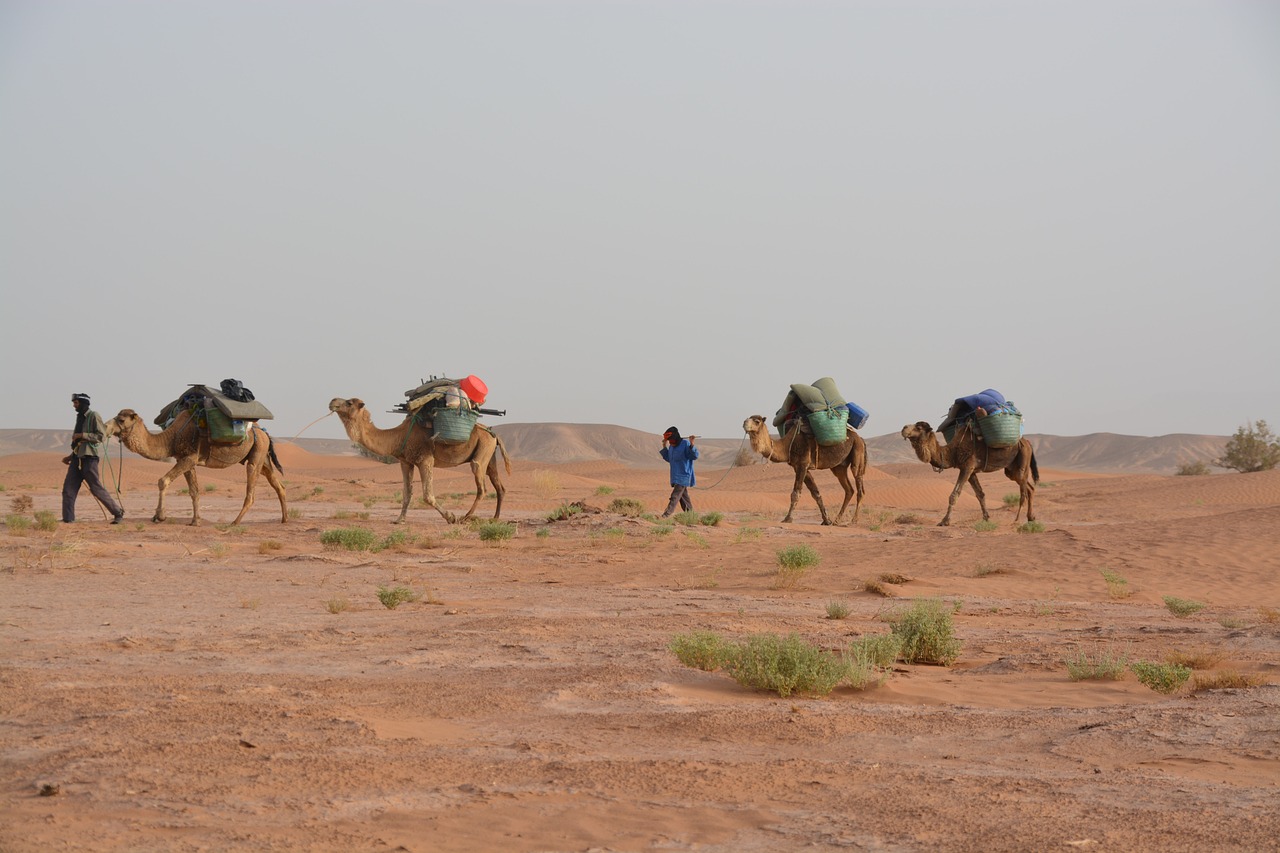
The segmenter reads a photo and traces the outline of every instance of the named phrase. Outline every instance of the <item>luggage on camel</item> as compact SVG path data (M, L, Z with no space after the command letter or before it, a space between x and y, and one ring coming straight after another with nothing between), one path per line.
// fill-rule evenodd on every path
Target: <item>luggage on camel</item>
M998 449L1016 445L1023 433L1023 416L1016 406L995 389L987 389L981 392L956 399L940 429L947 444L953 441L959 426L967 424L974 432L975 438L986 443L989 447Z
M433 376L416 387L405 392L406 402L397 405L392 412L411 416L424 427L431 429L433 438L446 443L460 443L468 440L481 415L505 416L505 411L480 408L488 396L488 388L482 380L472 374L461 380Z
M811 431L821 446L839 445L847 439L848 429L858 429L865 425L869 416L866 410L844 399L832 377L823 377L810 385L792 384L791 389L773 420L773 425L779 428L781 436L798 425Z
M191 411L197 427L208 434L211 444L236 445L242 443L249 435L252 424L260 420L273 419L273 415L239 380L223 380L218 391L206 385L192 385L178 398L163 408L153 423L166 429L183 409Z

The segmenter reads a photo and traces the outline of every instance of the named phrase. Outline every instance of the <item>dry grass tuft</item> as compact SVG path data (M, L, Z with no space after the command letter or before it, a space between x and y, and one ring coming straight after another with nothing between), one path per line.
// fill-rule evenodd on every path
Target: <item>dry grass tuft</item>
M863 584L864 591L885 597L894 597L895 593L881 581L877 579L867 579Z
M894 573L881 573L878 577L879 580L885 583L899 585L908 583L911 579L902 575Z
M1167 663L1183 666L1196 670L1204 670L1211 669L1225 659L1225 654L1219 650L1205 647L1186 651L1176 650L1170 652L1164 657Z
M1218 672L1194 675L1190 692L1193 694L1206 691L1225 689L1241 689L1252 688L1266 685L1267 681L1263 676L1256 674L1247 674L1232 670L1225 670Z
M23 514L30 512L33 507L33 498L29 495L23 494L14 496L11 500L11 508L14 513Z

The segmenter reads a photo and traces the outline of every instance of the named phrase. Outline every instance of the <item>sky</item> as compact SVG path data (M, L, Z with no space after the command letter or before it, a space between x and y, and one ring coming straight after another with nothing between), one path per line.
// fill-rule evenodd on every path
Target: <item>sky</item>
M747 415L775 413L791 385L829 376L872 416L862 433L876 437L944 414L953 398L994 386L1022 409L1028 433L1227 434L1258 418L1280 426L1280 3L1100 1L670 2L424 2L305 0L0 0L0 429L70 429L70 393L86 392L106 417L125 407L151 415L189 386L239 378L276 416L267 426L278 437L343 438L337 417L324 418L330 398L360 396L383 427L407 391L429 376L480 376L502 423L595 423L736 439Z

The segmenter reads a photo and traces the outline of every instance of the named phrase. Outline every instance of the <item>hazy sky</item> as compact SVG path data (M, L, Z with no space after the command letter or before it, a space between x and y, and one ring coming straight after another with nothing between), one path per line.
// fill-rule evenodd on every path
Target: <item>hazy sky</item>
M1028 432L1227 435L1252 418L1280 423L1280 4L1272 2L955 2L324 2L320 1L0 2L0 428L70 428L69 394L84 390L106 416L128 406L151 415L190 384L241 378L276 415L272 432L291 438L338 396L361 396L385 427L404 392L429 374L480 375L511 423L569 421L737 438L746 415L774 413L791 384L829 375L872 415L864 434L882 435L921 418L936 422L954 397L995 386L1023 409ZM307 437L342 437L336 416L309 429Z

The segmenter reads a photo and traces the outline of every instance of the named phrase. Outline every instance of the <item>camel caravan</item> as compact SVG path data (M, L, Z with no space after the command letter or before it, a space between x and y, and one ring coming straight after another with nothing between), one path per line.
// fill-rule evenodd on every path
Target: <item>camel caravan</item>
M420 479L424 505L434 508L448 524L471 520L489 482L496 497L493 519L500 518L505 492L502 470L511 475L511 459L500 437L478 419L483 415L506 415L505 411L483 408L489 388L475 375L459 380L434 376L405 392L406 399L389 412L403 417L400 423L385 429L377 427L361 398L333 398L328 411L337 414L350 440L374 456L400 463L403 481L401 510L393 524L404 523L412 500L415 468ZM151 433L135 410L125 409L105 424L106 437L117 436L124 447L148 460L176 460L158 483L159 495L153 522L164 522L166 489L180 475L185 477L192 502L192 525L200 525L200 489L196 469L246 465L245 500L233 524L239 524L253 504L257 477L263 476L279 496L282 524L288 521L287 502L273 440L259 422L274 417L239 380L227 379L217 388L194 384L161 411L154 421L161 431ZM753 452L768 461L788 464L796 474L784 523L791 523L803 486L812 495L824 525L843 525L851 502L856 525L865 493L864 479L868 463L867 445L859 432L870 418L867 410L843 397L831 376L809 384L792 384L773 420L754 414L742 423ZM994 388L956 399L936 431L925 420L903 426L901 434L921 460L939 472L956 468L958 476L940 526L949 525L956 500L967 482L977 498L984 521L990 517L978 474L1001 471L1020 487L1015 525L1025 508L1027 521L1034 521L1033 497L1040 476L1032 444L1022 434L1022 412ZM476 492L468 511L460 516L445 510L435 499L433 469L470 465ZM833 517L828 511L812 472L830 470L843 489L843 501Z

